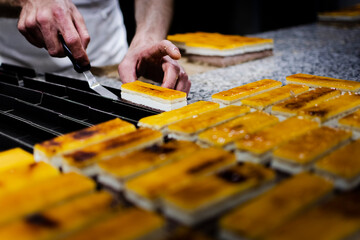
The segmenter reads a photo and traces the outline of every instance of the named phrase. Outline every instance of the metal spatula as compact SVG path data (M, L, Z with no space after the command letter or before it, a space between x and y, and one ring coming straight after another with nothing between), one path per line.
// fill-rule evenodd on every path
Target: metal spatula
M98 83L94 76L93 75L90 71L91 67L91 65L89 64L85 66L81 66L77 63L72 54L72 53L66 44L62 36L60 35L59 37L64 49L64 51L66 55L71 61L73 65L75 70L79 73L83 73L88 83L90 88L102 96L108 98L116 100L120 99L118 97L118 96L113 93Z

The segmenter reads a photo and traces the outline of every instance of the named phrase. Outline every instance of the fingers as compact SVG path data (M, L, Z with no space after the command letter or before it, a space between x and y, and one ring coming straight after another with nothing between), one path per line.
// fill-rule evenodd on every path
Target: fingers
M177 60L181 58L181 55L179 50L174 44L167 40L162 40L162 41L155 45L155 47L150 49L149 52L149 54L154 56L161 57L165 56L167 55L171 57L172 59Z
M190 90L191 86L191 82L188 77L188 76L184 70L180 71L180 72L176 87L175 89L180 91L185 92L188 94Z
M122 83L128 83L137 80L136 67L136 61L131 61L127 59L125 59L119 64L118 69L119 77Z
M83 48L86 49L90 41L90 37L84 20L82 16L79 11L75 8L73 8L73 16L74 20L73 22L80 37Z
M167 88L174 89L188 93L189 93L190 87L191 87L191 83L188 77L188 76L182 67L175 61L168 56L165 56L164 59L163 67L164 75L163 84L160 86Z

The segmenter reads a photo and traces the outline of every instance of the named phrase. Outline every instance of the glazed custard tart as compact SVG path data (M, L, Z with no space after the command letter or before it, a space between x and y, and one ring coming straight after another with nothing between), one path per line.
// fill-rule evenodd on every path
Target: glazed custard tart
M200 145L211 146L223 147L228 150L233 150L235 145L231 144L236 140L243 138L245 135L253 133L260 130L264 128L278 123L278 118L269 114L264 112L256 111L234 119L209 129L199 134L198 141Z
M351 132L336 128L331 128L323 125L322 127L311 130L300 136L294 139L293 139L282 145L273 152L273 160L271 163L273 168L292 173L297 173L301 171L310 170L314 162L340 146L348 142L351 136Z
M275 178L275 172L260 165L249 163L244 164L226 169L205 177L197 179L164 196L164 205L163 210L166 216L187 225L194 225L204 220L209 219L230 208L235 206L240 203L253 197L268 189Z
M262 80L261 80L250 83L240 86L224 91L217 93L212 95L212 101L218 103L222 106L231 105L241 105L241 100L247 97L253 96L282 86L282 82L270 79L264 79Z
M41 161L50 162L55 165L59 167L61 163L57 157L60 155L68 153L80 148L112 138L128 132L135 131L136 127L132 124L122 120L118 118L112 120L89 127L75 132L69 133L41 143L35 144L34 149L34 157L36 161Z
M208 148L196 151L192 155L172 163L159 168L133 179L132 179L125 184L125 195L128 200L146 209L154 210L160 206L160 197L167 192L173 190L182 185L192 181L197 177L203 176L235 164L235 156L231 153L218 148Z
M321 87L334 88L343 91L358 92L360 89L360 82L348 80L339 79L321 76L312 75L308 74L299 73L297 74L291 75L286 77L286 83L291 84L297 84L306 85L310 87Z
M0 225L20 217L31 214L51 206L62 202L85 193L89 193L95 190L96 185L94 181L84 176L74 173L67 173L52 178L46 181L42 181L28 188L24 188L19 191L11 192L0 198L0 209L1 213L0 218Z
M159 144L163 142L163 137L161 132L154 130L146 128L140 128L135 131L127 133L114 138L103 141L99 143L95 144L82 148L68 154L61 155L62 160L62 164L64 172L74 171L76 172L80 172L88 176L92 176L95 175L96 171L95 163L102 159L105 159L117 155L123 155L142 148L148 147L155 144Z
M353 188L359 185L360 181L360 140L357 140L346 145L326 156L320 160L315 164L315 170L316 172L332 179L336 187L341 189L346 190Z
M289 84L279 88L269 91L250 97L246 98L242 100L241 101L242 104L259 110L269 111L271 106L279 102L295 96L308 90L309 88L310 87L303 85Z
M303 119L295 117L291 117L270 127L264 129L253 134L249 134L245 137L239 140L235 141L236 152L237 160L240 161L260 162L264 162L268 161L271 157L271 151L276 147L290 140L291 139L301 135L310 130L315 128L319 126L317 122L306 119Z
M270 240L286 240L290 239L294 240L313 239L321 240L338 239L358 239L358 234L360 223L360 207L359 209L360 196L359 191L354 191L341 194L335 197L329 201L302 214L294 219L289 221L274 231L263 239Z
M15 148L11 149L0 152L0 173L14 168L19 167L26 166L26 165L34 163L34 159L33 155L20 148Z
M113 199L110 193L104 192L95 192L97 193L86 194L70 200L64 203L24 217L18 220L0 227L0 239L24 239L28 240L49 239L57 239L70 234L84 227L100 218L101 219L104 215L108 215L112 207Z
M351 130L360 131L360 109L356 111L346 116L345 116L338 120L339 125L346 128Z
M97 163L98 171L98 181L102 184L116 191L122 190L124 183L133 178L166 164L188 156L200 148L197 144L189 141L181 141L173 140L166 143L158 145L154 145L122 156L115 156L109 159L101 160Z
M301 173L283 181L267 192L244 205L237 208L221 218L220 222L221 232L221 239L254 239L263 238L268 232L285 223L295 215L326 196L331 192L333 186L332 183L319 176L308 173Z
M199 133L209 128L220 124L250 112L250 108L245 106L237 106L231 105L226 107L218 109L201 114L195 116L191 118L185 119L175 123L168 126L169 137L182 140L195 141L197 138Z
M147 83L140 81L133 81L135 82L126 83L121 85L121 98L128 101L145 106L156 109L164 111L168 111L183 107L187 105L186 93L179 91L158 86Z
M355 109L360 107L360 94L346 93L339 96L328 100L328 101L323 102L311 107L305 108L299 111L299 115L308 118L318 121L322 123L331 119L342 116Z
M304 108L313 106L331 98L332 98L341 94L342 91L329 88L316 88L298 95L294 97L274 105L271 109L271 114L278 114L288 116L293 116L297 114L299 110Z
M199 101L177 109L151 116L146 117L139 120L138 125L140 127L146 127L162 131L166 134L167 126L171 124L179 121L185 119L219 108L219 104L214 102L206 101Z

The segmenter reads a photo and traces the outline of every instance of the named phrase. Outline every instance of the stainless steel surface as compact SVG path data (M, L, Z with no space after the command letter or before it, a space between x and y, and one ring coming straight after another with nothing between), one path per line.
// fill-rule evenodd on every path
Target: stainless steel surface
M117 100L119 99L118 96L113 93L104 87L100 85L90 71L84 71L83 73L89 85L89 87L98 93L102 96L112 99Z

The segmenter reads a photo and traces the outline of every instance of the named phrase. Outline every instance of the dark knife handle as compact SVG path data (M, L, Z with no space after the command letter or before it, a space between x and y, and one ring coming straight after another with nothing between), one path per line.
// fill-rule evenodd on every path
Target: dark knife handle
M72 52L70 50L66 44L65 41L61 35L59 35L59 38L62 44L65 54L71 61L73 65L76 72L81 73L85 71L87 71L91 69L91 65L90 64L83 66L79 65L73 56Z

